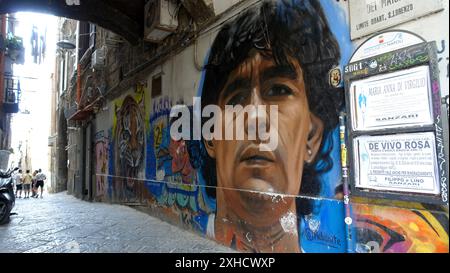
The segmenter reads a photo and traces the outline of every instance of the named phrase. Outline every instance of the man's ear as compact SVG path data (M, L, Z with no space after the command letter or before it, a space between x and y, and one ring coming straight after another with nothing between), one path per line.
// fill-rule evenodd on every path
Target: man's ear
M324 127L322 121L312 113L310 115L310 128L306 145L305 158L305 162L309 164L313 162L319 152L323 136Z
M203 142L208 154L211 158L215 158L215 148L214 144L212 140L203 140Z

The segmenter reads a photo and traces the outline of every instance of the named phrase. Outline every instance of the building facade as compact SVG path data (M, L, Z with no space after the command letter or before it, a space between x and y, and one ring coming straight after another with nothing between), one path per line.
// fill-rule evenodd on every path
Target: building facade
M1 19L0 26L1 31L0 36L0 169L6 170L9 166L10 158L14 151L11 147L11 123L12 115L19 112L20 90L20 82L18 78L14 76L13 69L13 64L18 63L23 63L24 54L23 43L22 39L14 35L15 18L13 13L11 14L4 14L0 16Z

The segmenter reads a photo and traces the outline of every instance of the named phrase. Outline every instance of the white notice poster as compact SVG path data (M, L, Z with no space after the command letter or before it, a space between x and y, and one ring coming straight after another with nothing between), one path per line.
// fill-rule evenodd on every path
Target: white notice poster
M352 117L352 126L354 131L362 131L401 127L432 125L433 121L430 93L430 89L429 70L428 66L420 66L414 68L372 77L362 80L353 82L350 86L350 94Z
M439 194L440 191L437 176L437 168L435 142L434 132L426 132L424 133L417 133L377 136L362 136L354 139L355 177L356 187L380 190L419 193L432 194Z
M364 0L349 0L349 10L351 33L351 39L353 40L363 36L371 34L379 31L423 16L435 12L439 11L444 9L443 0Z

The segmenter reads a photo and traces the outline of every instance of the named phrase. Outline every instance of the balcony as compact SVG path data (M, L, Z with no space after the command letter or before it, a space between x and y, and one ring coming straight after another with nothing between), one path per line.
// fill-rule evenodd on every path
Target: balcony
M21 93L20 85L20 81L9 76L5 76L5 88L3 104L3 112L6 113L18 113L19 111L19 104Z
M70 119L70 117L74 115L77 111L77 107L74 103L73 105L64 108L64 115L66 119Z
M4 42L5 54L5 56L9 57L14 63L19 64L24 64L25 59L24 58L24 54L25 50L23 46L23 40L21 37L13 35L12 33L8 33L8 34Z

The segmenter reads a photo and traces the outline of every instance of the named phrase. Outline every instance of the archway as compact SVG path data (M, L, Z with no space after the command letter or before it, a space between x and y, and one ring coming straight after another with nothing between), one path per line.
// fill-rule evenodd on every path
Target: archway
M60 0L56 1L38 0L2 0L0 7L0 14L22 11L29 11L47 13L57 16L70 18L82 21L87 21L93 23L110 30L123 37L129 42L133 44L137 44L139 40L143 35L143 8L146 0L135 0L131 1L123 0L117 0L105 1L101 0L91 1L84 1Z

